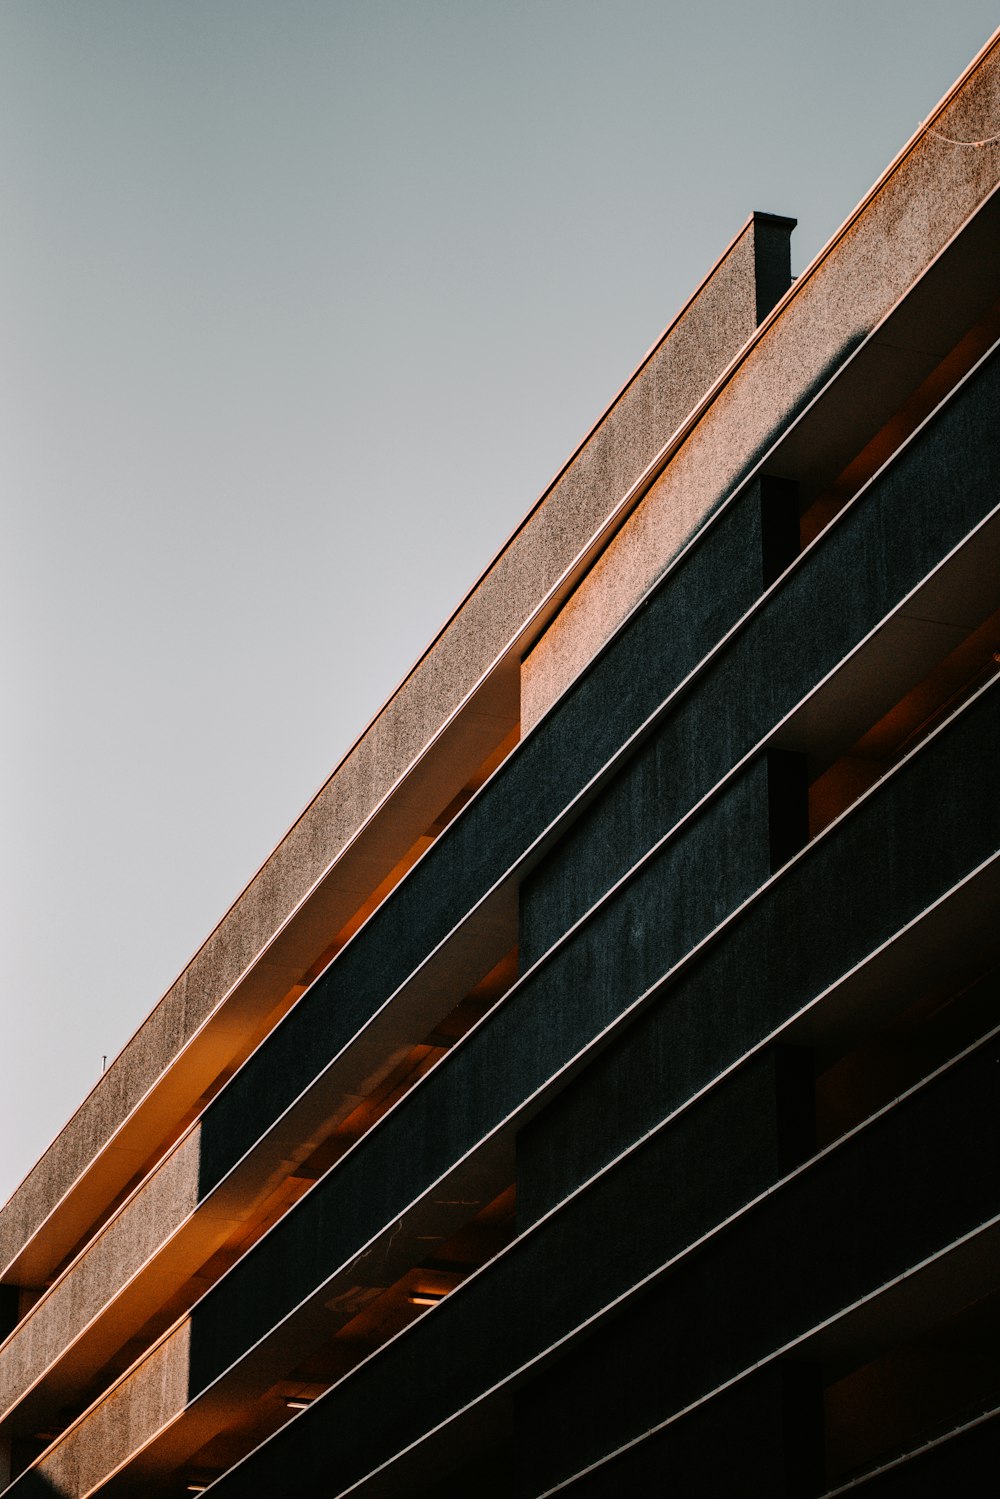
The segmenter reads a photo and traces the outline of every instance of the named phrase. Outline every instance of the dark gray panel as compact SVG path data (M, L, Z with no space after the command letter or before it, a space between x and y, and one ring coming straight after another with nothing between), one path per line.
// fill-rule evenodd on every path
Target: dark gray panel
M817 1325L954 1243L1000 1210L1000 1179L983 1164L1000 1145L1000 1115L994 1105L1000 1044L994 1039L894 1106L622 1301L611 1304L668 1259L678 1238L690 1240L695 1218L677 1229L668 1175L662 1199L656 1191L658 1151L676 1149L677 1168L684 1171L682 1146L652 1140L521 1240L477 1277L361 1367L218 1486L221 1495L338 1493L580 1325L591 1310L612 1307L518 1393L523 1423L513 1436L527 1493L536 1494L647 1431ZM712 1203L710 1181L701 1215L720 1217L727 1205L721 1196Z
M202 1185L207 1192L486 890L515 863L521 854L750 604L759 590L761 559L759 509L746 496L707 527L702 539L480 795L453 822L426 856L205 1111L202 1134ZM993 505L1000 490L1000 445L996 441L1000 361L994 358L969 382L800 566L794 569L722 657L705 672L624 778L644 776L651 757L657 763L651 774L664 793L647 800L648 826L630 824L631 791L609 792L564 846L551 912L536 894L522 939L530 959L634 862L637 843L646 847L716 783L805 692Z

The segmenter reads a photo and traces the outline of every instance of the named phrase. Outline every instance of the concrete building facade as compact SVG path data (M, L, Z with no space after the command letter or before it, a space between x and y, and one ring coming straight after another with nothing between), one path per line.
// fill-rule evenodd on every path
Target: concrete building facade
M996 1172L1000 846L1000 33L975 60L805 274L790 279L790 219L754 213L408 676L0 1213L0 1489L8 1495L433 1496L787 1495L973 1495L1000 1454L1000 1173Z

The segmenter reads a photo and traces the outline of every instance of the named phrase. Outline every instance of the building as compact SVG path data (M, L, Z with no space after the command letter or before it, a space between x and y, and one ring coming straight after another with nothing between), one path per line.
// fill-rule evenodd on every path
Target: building
M0 1410L8 1495L431 1496L784 1495L977 1495L1000 1454L1000 1173L996 1170L1000 849L1000 36L998 32L809 269L790 283L789 220L754 214L423 657L0 1213L4 1340L0 1346Z

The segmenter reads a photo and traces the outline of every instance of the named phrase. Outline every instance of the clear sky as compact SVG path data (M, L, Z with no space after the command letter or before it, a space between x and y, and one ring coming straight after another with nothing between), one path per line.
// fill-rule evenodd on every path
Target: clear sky
M0 486L3 514L0 956L2 975L0 1201L7 1195L195 950L753 208L797 216L793 270L810 260L992 32L1000 16L987 0L714 0L85 0L4 0L0 12Z

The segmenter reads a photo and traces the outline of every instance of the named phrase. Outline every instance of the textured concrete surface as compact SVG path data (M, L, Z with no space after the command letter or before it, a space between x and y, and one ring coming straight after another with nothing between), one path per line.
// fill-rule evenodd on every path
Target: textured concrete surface
M815 892L836 891L841 909L825 943L810 933L784 951L777 976L773 965L747 964L746 953L759 951L760 932L746 933L746 921L733 921L727 940L712 947L708 959L732 981L720 984L704 963L693 965L666 1002L653 1005L636 1023L664 1025L680 1044L627 1048L635 1066L666 1068L671 1086L646 1089L644 1099L659 1109L657 1119L727 1071L734 1050L757 1044L762 1027L783 1025L805 999L822 993L878 948L905 917L925 910L942 883L946 889L981 861L985 849L996 849L997 803L994 796L985 817L967 787L980 782L993 753L1000 700L995 689L966 709L940 739L932 740L884 782L878 793L864 802L781 881L769 888L748 919L768 926L768 908L777 902L783 914L824 909ZM204 1382L190 1374L196 1363L189 1322L178 1325L57 1442L39 1463L38 1472L66 1495L82 1496L131 1451L157 1436ZM878 863L866 873L866 900L857 902L854 882L830 876L830 867L857 869L859 848L877 849ZM928 820L913 813L930 805L934 837L947 832L950 856L945 860L921 860L918 848L927 846ZM704 1010L706 996L728 1012L728 1022L708 1027L690 1024L691 1013ZM961 787L948 770L956 764L955 735L973 752L966 785ZM732 1005L732 996L749 975L766 1004ZM517 1295L487 1298L492 1305L518 1304ZM597 1051L599 1070L616 1048ZM802 930L792 918L778 923L781 930ZM685 982L690 986L691 1002L678 1004ZM273 1492L267 1480L246 1491ZM937 800L928 796L928 787L943 788ZM661 913L664 904L657 898L649 909ZM249 1316L255 1303L248 1297L243 1304ZM993 1177L978 1173L993 1191Z
M940 136L976 142L1000 131L1000 53L995 45L946 109L885 178L831 247L798 282L774 325L751 349L643 500L590 571L524 663L522 694L522 732L527 732L595 654L680 549L827 372L878 323L1000 178L1000 143L981 147L951 145Z
M200 1025L243 980L290 911L311 891L373 809L423 753L448 714L459 705L618 501L617 442L602 450L599 427L374 723L182 975L0 1216L0 1262L8 1262ZM884 314L1000 177L1000 147L955 146L925 131L789 299L775 322L747 352L648 496L594 568L525 668L526 715L537 718L588 658L819 380ZM1000 123L1000 65L995 47L933 126L942 134L971 142L993 134ZM628 388L618 404L635 402L635 462L643 467L644 442L656 443L655 422L673 420L663 405L650 416L637 389L628 400ZM288 972L276 963L271 983L288 985ZM735 340L738 317L721 322Z
M750 640L729 676L721 665L714 694L736 706L726 716L729 734L750 707L766 714L770 691L767 680L754 681L762 661L783 681L798 681L783 657L783 645L797 634L779 621L763 639L756 631L768 615L787 607L789 597L812 600L821 617L832 621L826 634L837 658L939 554L981 514L975 497L988 504L995 491L988 450L977 442L978 462L963 450L963 436L983 429L996 405L996 359L992 359L951 401L952 413L942 412L876 481L863 507L853 509L801 565L798 574L742 633ZM635 719L623 713L622 681L633 682L645 662L644 681L654 684L663 670L673 634L683 626L687 644L705 651L725 629L713 602L728 581L737 613L762 592L759 484L745 488L738 503L719 516L672 576L669 588L657 590L648 607L634 615L611 648L576 687L574 697L590 688L582 719L563 727L565 763L557 781L567 776L569 761L580 758L584 742L580 729L584 719L609 727L616 745L649 710L638 708ZM685 754L676 752L676 736L661 728L630 761L616 782L624 800L607 785L563 841L522 886L521 958L527 965L603 893L614 875L622 873L654 839L666 831L697 796L688 783ZM113 1218L62 1280L38 1303L0 1355L0 1392L22 1390L83 1331L89 1321L195 1206L198 1159L197 1139L191 1136L161 1164L121 1213L122 1223ZM568 697L536 737L510 760L484 796L482 828L473 832L472 845L486 846L490 824L502 828L515 821L514 807L526 815L537 768L526 783L509 791L505 812L497 801L531 747L546 744L549 769L560 760L552 740L572 700ZM420 928L419 910L431 918L434 894L456 878L461 878L461 900L468 898L469 885L459 872L468 869L472 847L448 860L446 838L424 866L429 888L406 887L412 911L402 924ZM237 1103L235 1119L250 1126L246 1139L226 1131L225 1161L230 1165L265 1127L256 1114L257 1096L265 1090L252 1082ZM863 619L845 636L849 612L834 609L844 575L859 579L850 601L855 611L879 583ZM536 912L549 905L561 912L554 927L543 938L531 934L536 922L525 909L525 898ZM962 575L960 619L969 621L975 598L968 575ZM198 1130L202 1142L218 1131L215 1102L207 1107ZM826 657L816 662L802 644L795 664L800 674L808 658L818 677L832 664ZM718 732L698 766L706 774L728 736ZM332 995L321 1007L342 1011L360 979L348 977L340 1004ZM895 495L896 519L879 519L880 495ZM885 561L877 578L862 565L865 552L879 553ZM954 469L943 482L932 452L944 453ZM947 618L947 606L938 583L933 613L938 622ZM886 705L905 689L891 677L885 686ZM706 637L697 606L707 609L716 629ZM908 548L917 551L910 572L897 574ZM273 1038L260 1054L269 1070L279 1065L270 1054ZM698 701L692 697L676 711L681 723ZM631 789L635 775L651 777L641 794ZM701 731L680 731L679 742L699 742ZM307 1057L311 1048L292 1041L290 1055ZM596 860L597 880L590 886L588 872L591 854ZM374 952L367 960L361 951L361 968L378 967ZM325 1088L323 1108L329 1111L335 1091ZM164 1268L162 1259L147 1279L162 1279ZM978 401L979 418L961 416ZM747 685L744 702L732 679ZM917 617L929 611L922 602L913 606ZM742 575L746 595L740 605L738 587ZM390 939L380 945L394 951L400 944ZM879 539L882 533L895 539L891 548ZM586 891L574 890L582 877L588 881ZM391 979L379 987L387 993L395 986ZM264 1150L256 1149L253 1156L259 1167ZM610 873L603 867L612 857L616 867ZM377 918L371 929L378 949ZM570 874L561 869L569 854ZM749 739L762 732L759 721ZM941 523L952 527L942 538ZM656 623L665 608L668 620ZM985 395L975 393L991 381ZM905 514L913 526L899 524ZM628 807L641 814L631 820ZM61 1370L48 1383L59 1383ZM964 627L954 624L959 639ZM551 912L541 929L551 925ZM872 675L886 676L884 667Z
M189 1324L181 1323L169 1339L161 1343L77 1423L70 1427L61 1439L52 1446L35 1472L59 1494L76 1499L92 1491L184 1406L187 1395Z
M0 1270L7 1265L200 1025L252 968L283 922L332 866L353 837L520 630L665 440L755 328L761 299L770 300L781 277L782 239L787 245L788 221L750 220L693 300L687 305L420 662L307 809L0 1214ZM274 1004L300 975L271 955L255 976ZM505 719L498 715L495 740L501 741L517 718L516 695ZM768 253L761 267L754 251L759 239ZM391 866L391 862L368 883L369 890ZM320 952L337 927L315 944Z
M86 1331L93 1318L107 1305L197 1204L199 1175L199 1129L188 1134L132 1199L109 1222L83 1254L31 1309L0 1350L0 1417L20 1399L66 1349ZM127 1321L118 1327L118 1344L126 1342L133 1329Z

